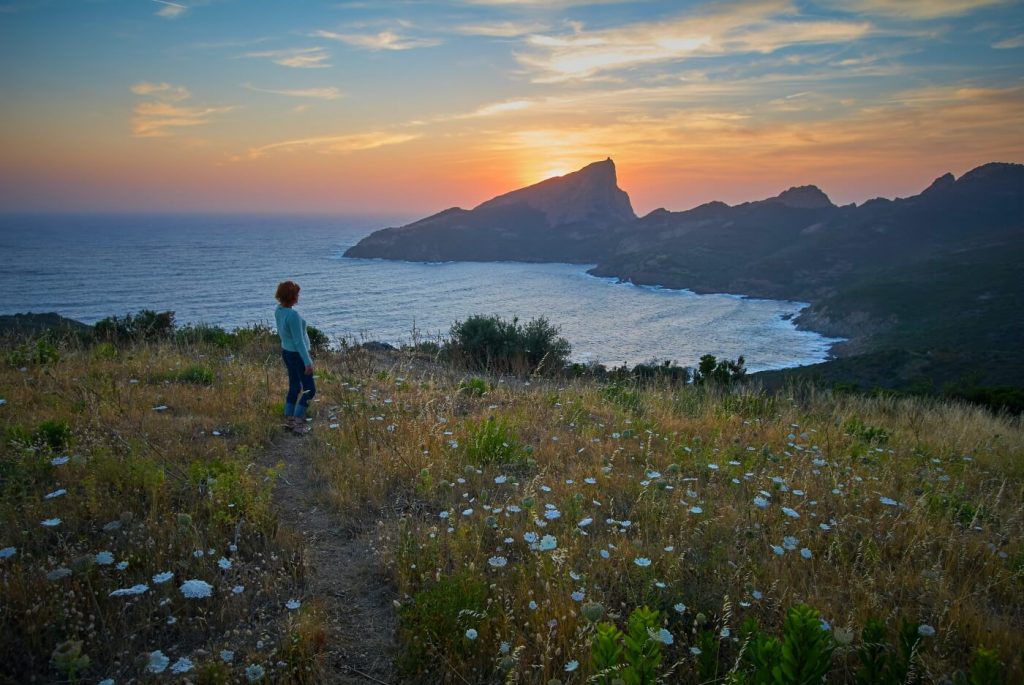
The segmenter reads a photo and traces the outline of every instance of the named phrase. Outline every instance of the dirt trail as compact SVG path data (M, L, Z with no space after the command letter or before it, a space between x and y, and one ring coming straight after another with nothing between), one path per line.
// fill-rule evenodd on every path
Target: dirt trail
M392 604L395 592L374 551L373 543L376 532L376 521L341 520L322 504L320 493L322 488L305 453L303 438L284 435L262 455L264 465L286 464L274 488L274 500L279 508L281 524L301 535L305 542L304 566L308 594L322 602L327 614L328 644L325 683L337 684L396 683L394 667L396 617Z

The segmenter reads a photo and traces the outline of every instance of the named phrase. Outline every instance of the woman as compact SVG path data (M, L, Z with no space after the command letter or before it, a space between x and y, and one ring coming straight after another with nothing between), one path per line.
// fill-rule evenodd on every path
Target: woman
M275 311L276 324L282 347L282 357L288 372L289 388L286 397L284 411L287 427L296 432L302 433L309 432L304 419L310 402L316 391L313 375L313 365L310 353L310 344L306 328L306 322L293 307L299 300L300 285L292 281L284 281L278 285L275 296L279 304Z

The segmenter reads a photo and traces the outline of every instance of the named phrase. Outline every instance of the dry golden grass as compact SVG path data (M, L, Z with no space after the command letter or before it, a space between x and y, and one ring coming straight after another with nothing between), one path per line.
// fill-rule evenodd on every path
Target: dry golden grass
M579 614L582 603L598 601L621 626L630 611L643 604L659 610L675 642L666 649L665 667L678 682L698 682L692 648L700 630L729 631L718 643L721 678L737 662L739 625L750 616L777 632L787 607L807 602L838 631L859 633L868 617L886 619L894 635L899 620L935 627L936 635L922 640L918 667L930 683L964 668L978 645L999 650L1008 682L1020 681L1024 634L1024 549L1022 539L1024 433L1019 420L996 417L978 408L920 400L840 396L808 390L795 397L766 397L750 391L715 393L692 387L617 388L581 381L494 384L482 397L459 387L466 376L385 356L376 361L365 355L339 362L320 388L321 405L337 428L320 432L312 444L313 458L330 486L329 499L346 516L395 521L383 540L403 599L403 673L409 678L475 682L509 678L525 682L584 681L590 673L589 648L593 627ZM859 639L835 652L832 680L853 682ZM469 445L490 416L507 423L507 434L475 454ZM554 536L558 547L543 552L523 536ZM501 447L502 442L524 447L518 456Z
M750 617L777 634L787 608L802 601L818 609L838 636L855 635L836 650L830 682L854 682L860 629L870 617L934 626L936 635L923 639L917 663L924 682L935 683L963 668L979 645L999 650L1005 682L1020 682L1024 649L1024 431L1020 422L962 405L843 396L806 390L789 397L666 386L622 387L583 381L476 380L412 356L351 351L320 358L315 428L305 450L326 485L323 496L354 530L380 520L379 546L401 596L401 678L431 682L585 682L593 673L589 652L595 626L580 615L583 604L600 601L606 618L622 625L633 608L657 608L674 642L664 647L663 678L672 682L701 682L692 648L710 631L721 683L738 659L740 624ZM2 672L17 681L65 679L79 654L77 676L85 680L145 678L151 652L192 660L195 682L245 681L247 665L258 664L270 681L317 682L326 621L318 597L302 596L301 547L296 537L278 529L270 491L274 475L259 458L278 428L284 376L273 348L254 345L232 357L214 347L156 346L63 350L56 364L0 367L0 451L0 549L17 548L0 560ZM187 579L205 580L215 588L209 599L187 599L178 588ZM46 444L58 439L60 421L68 424L70 445ZM109 596L137 584L149 585L141 595ZM157 585L152 576L169 570L174 580ZM303 608L289 611L283 602L300 596ZM230 665L220 662L222 648L236 653ZM113 565L97 564L101 552L111 552ZM48 581L58 568L71 573ZM547 534L555 548L540 548Z
M279 428L274 406L282 390L278 359L257 346L233 356L217 348L183 348L168 344L117 350L110 346L63 349L56 364L18 366L0 365L0 429L3 439L0 449L0 548L16 548L0 562L0 671L15 682L71 680L125 682L145 675L151 653L159 650L170 660L164 678L183 657L193 662L189 677L202 682L233 682L252 664L286 680L315 680L313 655L297 648L291 634L315 634L307 607L291 612L283 605L301 585L296 541L278 531L270 496L274 473L255 463L261 449ZM178 588L192 578L212 585L212 597L191 600ZM147 586L141 594L110 596L117 589ZM174 578L158 584L154 575L171 572ZM235 653L229 664L221 657L222 649ZM71 656L52 658L59 645ZM41 521L60 518L59 524L46 528Z

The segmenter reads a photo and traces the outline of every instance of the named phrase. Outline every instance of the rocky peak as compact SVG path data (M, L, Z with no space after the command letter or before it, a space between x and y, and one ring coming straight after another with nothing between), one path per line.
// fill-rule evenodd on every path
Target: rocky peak
M952 173L947 173L935 179L928 188L924 190L922 194L927 194L944 190L949 188L955 185L955 178Z
M516 204L523 204L543 212L552 227L586 220L610 224L625 221L631 221L636 218L627 194L618 187L614 162L608 157L606 160L592 163L577 171L498 196L479 205L475 209L489 209Z
M830 208L835 206L826 194L817 187L813 185L806 185L791 188L783 192L771 200L785 205L790 207L808 209Z

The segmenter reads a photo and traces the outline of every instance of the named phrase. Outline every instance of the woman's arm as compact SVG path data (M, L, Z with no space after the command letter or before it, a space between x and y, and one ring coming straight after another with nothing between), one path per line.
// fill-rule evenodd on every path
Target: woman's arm
M313 364L306 342L306 338L301 317L298 313L293 311L288 323L295 344L305 364L307 373L311 373Z

